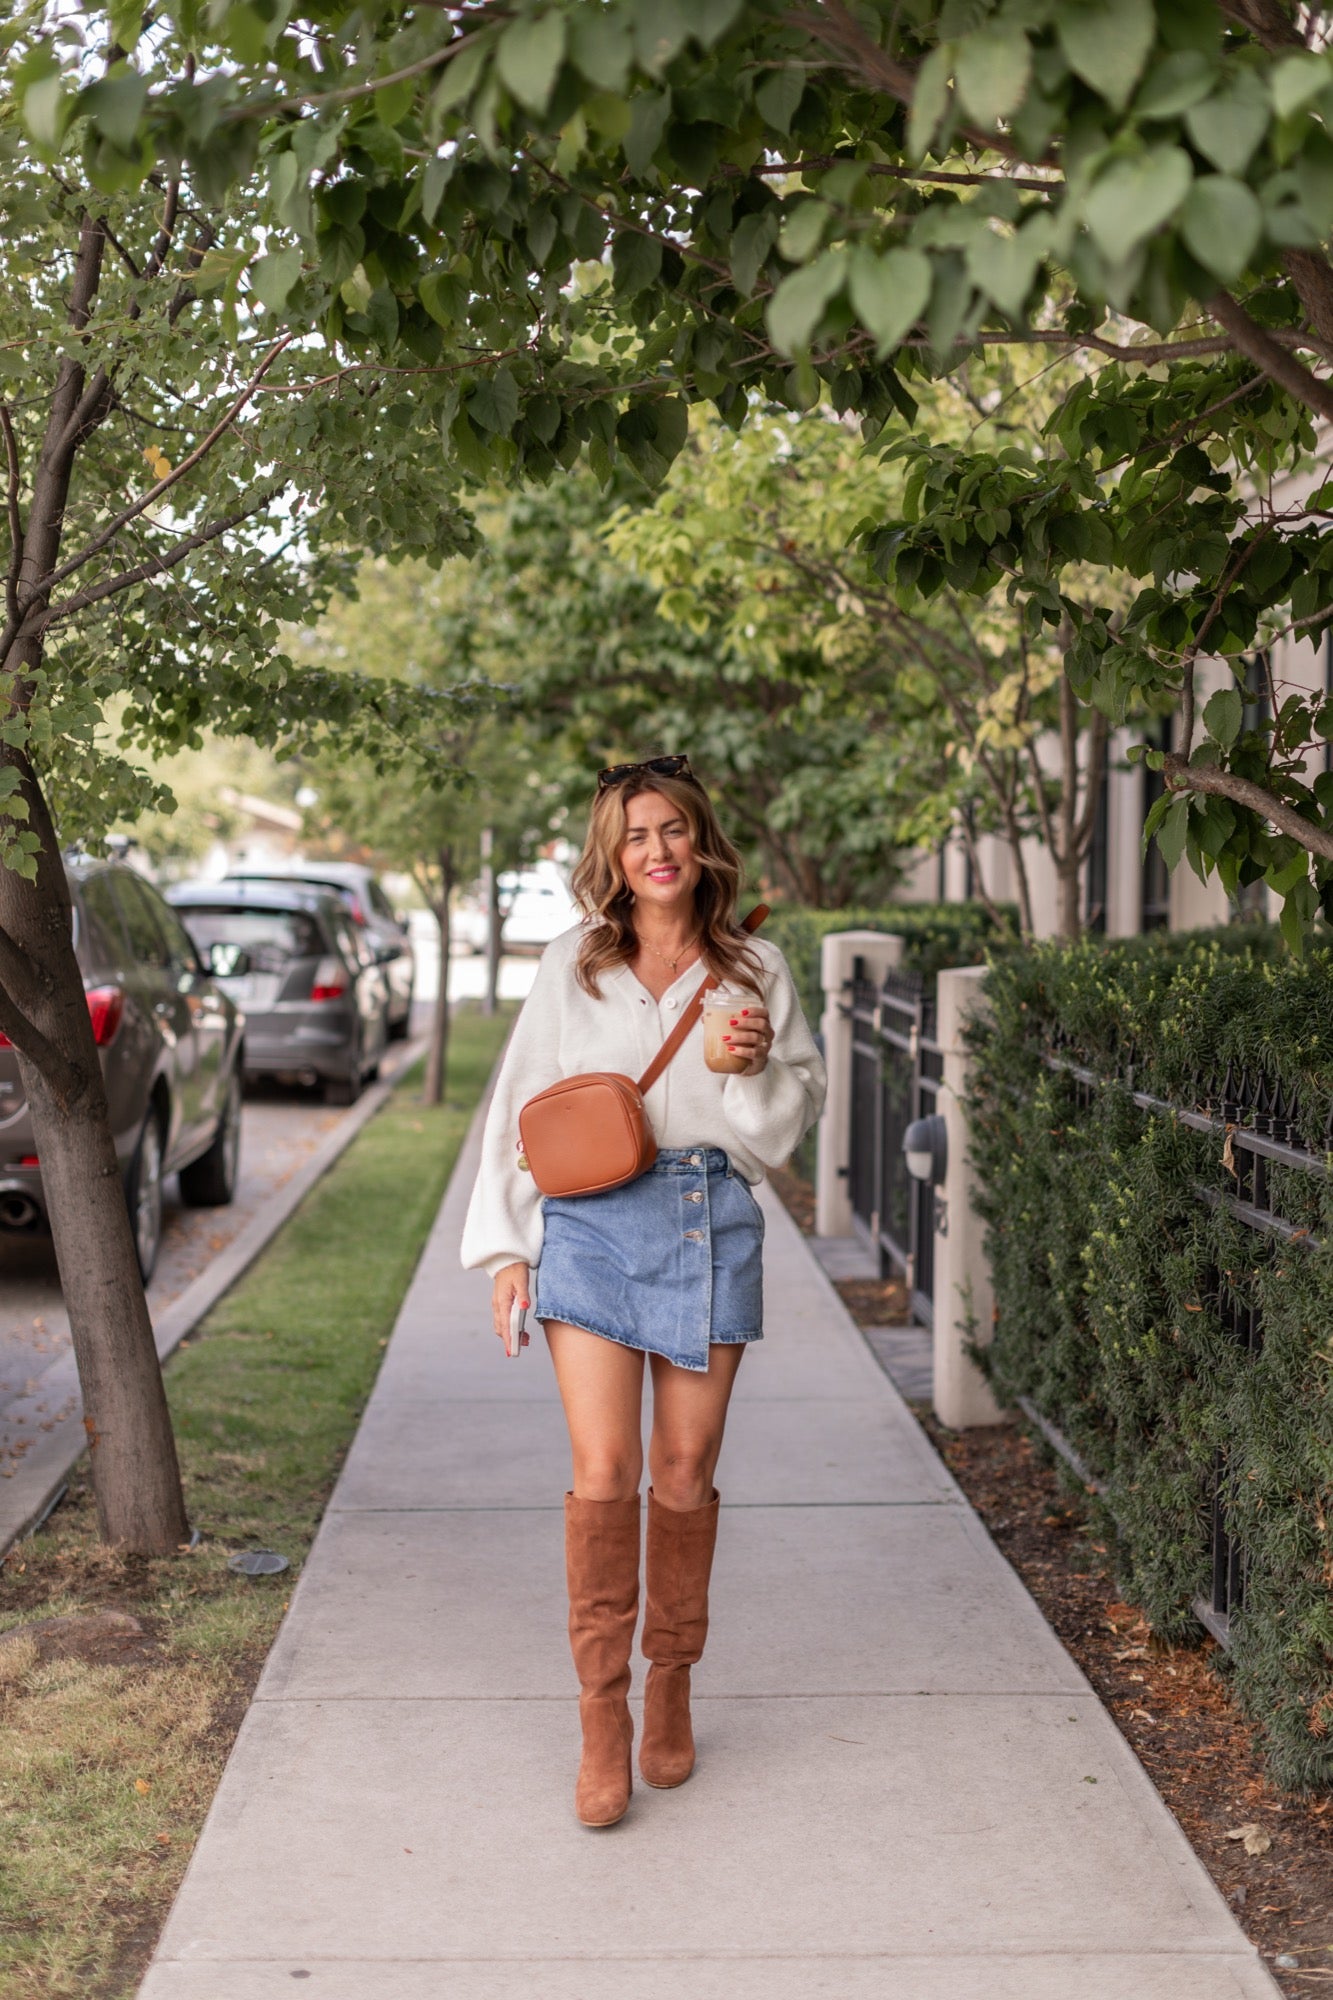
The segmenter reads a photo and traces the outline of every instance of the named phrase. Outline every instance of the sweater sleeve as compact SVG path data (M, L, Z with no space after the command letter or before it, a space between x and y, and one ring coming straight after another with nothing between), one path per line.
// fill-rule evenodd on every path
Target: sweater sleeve
M484 1268L492 1278L509 1263L522 1262L534 1267L540 1258L543 1234L541 1196L530 1173L519 1167L518 1114L525 1101L559 1079L560 1008L565 954L556 942L545 951L532 988L513 1028L495 1084L483 1134L482 1156L463 1231L460 1256L464 1269Z
M783 1166L822 1108L826 1089L825 1066L804 1015L789 968L780 952L769 946L767 958L767 1002L775 1037L766 1068L756 1076L732 1075L725 1080L723 1102L727 1121L752 1153L771 1169Z

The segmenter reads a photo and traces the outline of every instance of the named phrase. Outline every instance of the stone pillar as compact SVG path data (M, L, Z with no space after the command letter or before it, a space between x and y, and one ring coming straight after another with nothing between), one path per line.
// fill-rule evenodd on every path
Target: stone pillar
M861 958L878 981L888 969L901 964L905 940L896 934L859 930L828 933L821 944L821 982L825 999L821 1024L828 1077L828 1092L817 1135L816 1200L815 1232L822 1236L850 1236L854 1229L848 1187L852 1049L851 1023L839 1011L847 996L843 989L852 976L853 960Z
M961 1034L968 1017L984 1004L984 966L941 971L937 988L938 1041L943 1052L943 1079L937 1102L948 1132L948 1162L944 1187L940 1189L934 1250L934 1411L941 1422L956 1429L1008 1421L981 1372L965 1352L964 1343L971 1338L984 1345L992 1335L993 1296L980 1219L972 1208L974 1173L968 1157L968 1138L963 1102L969 1059Z

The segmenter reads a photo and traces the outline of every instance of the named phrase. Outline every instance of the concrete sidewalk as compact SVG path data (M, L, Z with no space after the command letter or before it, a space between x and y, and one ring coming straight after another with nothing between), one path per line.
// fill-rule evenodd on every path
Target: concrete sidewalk
M572 1818L578 1711L564 1628L561 1496L568 1482L567 1443L544 1347L507 1363L488 1328L488 1282L458 1273L456 1247L476 1156L475 1130L405 1304L375 1392L143 1988L141 2000L257 2000L298 1990L326 2000L953 2000L1257 2000L1278 1991L1105 1712L923 1438L777 1201L767 1199L769 1338L744 1361L720 1477L724 1497L708 1655L695 1677L699 1770L679 1792L637 1789L627 1820L600 1834Z

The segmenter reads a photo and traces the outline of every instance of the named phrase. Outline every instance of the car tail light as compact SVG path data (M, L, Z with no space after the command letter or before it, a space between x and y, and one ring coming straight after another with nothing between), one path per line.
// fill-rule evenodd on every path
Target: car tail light
M354 893L350 900L349 908L354 921L363 927L368 923L364 907L359 898Z
M105 986L88 990L86 997L96 1045L100 1048L109 1046L114 1039L123 1017L125 998L123 990L117 986Z
M348 989L345 970L338 958L327 956L320 960L315 969L309 997L312 1002L329 1001L343 997Z
M17 1166L21 1169L27 1168L34 1169L39 1168L39 1158L36 1154L21 1156L17 1162Z
M98 1047L108 1046L114 1039L120 1025L124 1009L124 991L115 985L90 989L86 995L95 1042ZM14 1046L9 1038L0 1031L0 1049Z

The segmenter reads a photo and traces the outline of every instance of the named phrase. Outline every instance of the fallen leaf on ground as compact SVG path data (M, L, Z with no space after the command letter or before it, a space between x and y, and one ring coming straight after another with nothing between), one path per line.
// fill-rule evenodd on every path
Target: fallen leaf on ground
M1259 1855L1269 1851L1272 1845L1271 1836L1256 1822L1250 1822L1238 1828L1226 1829L1227 1840L1241 1841L1246 1852L1251 1855Z

